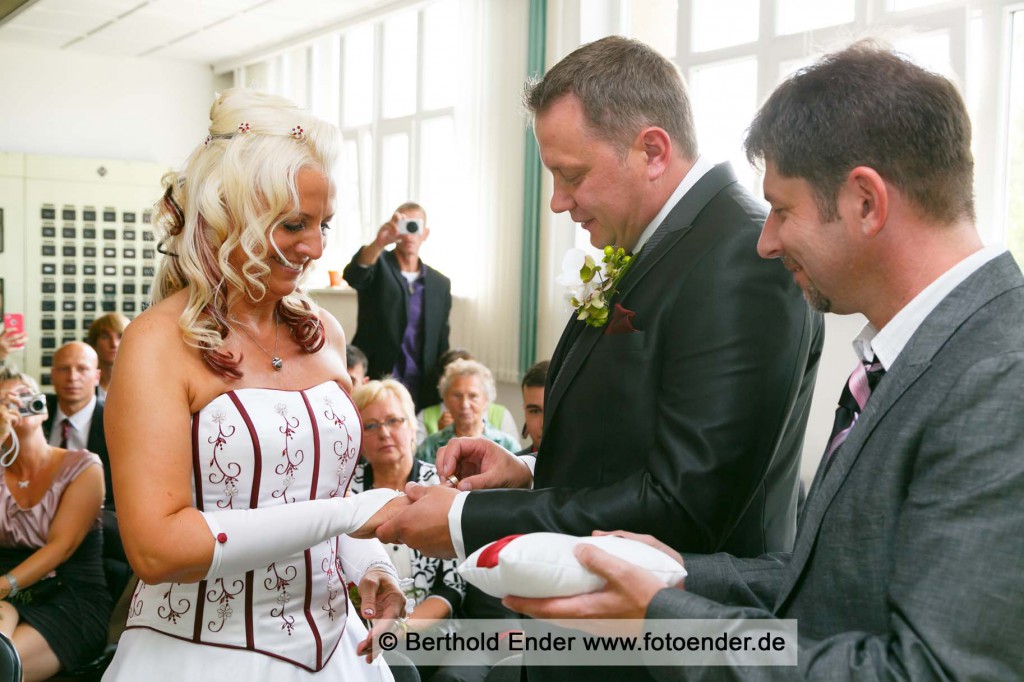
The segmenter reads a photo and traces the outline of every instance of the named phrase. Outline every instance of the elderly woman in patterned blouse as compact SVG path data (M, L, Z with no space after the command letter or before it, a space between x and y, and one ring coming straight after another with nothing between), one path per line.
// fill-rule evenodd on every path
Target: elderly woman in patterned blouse
M387 379L380 381L371 381L357 388L352 396L363 422L362 458L357 467L349 493L357 493L374 488L404 489L407 482L431 485L440 483L435 466L414 457L416 422L414 403L407 389L397 380ZM408 620L408 626L415 630L423 630L436 625L446 626L460 605L465 593L464 581L456 572L456 559L442 560L428 557L404 545L386 545L400 577L413 581L402 589L417 605Z

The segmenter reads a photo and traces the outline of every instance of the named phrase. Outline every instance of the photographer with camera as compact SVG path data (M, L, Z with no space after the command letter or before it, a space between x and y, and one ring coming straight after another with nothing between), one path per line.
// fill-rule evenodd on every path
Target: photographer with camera
M0 463L4 476L0 494L0 630L12 639L22 659L25 680L46 679L63 669L73 669L93 659L105 645L112 601L107 591L101 559L100 511L104 493L102 465L97 456L83 449L66 449L49 445L41 427L47 416L46 400L33 378L23 374L1 373L0 378Z
M409 202L400 205L389 221L380 227L375 239L357 252L344 270L343 277L358 294L357 328L353 343L365 352L369 360L368 377L376 380L391 375L405 385L413 397L417 410L441 401L437 391L437 360L449 347L449 316L452 304L450 279L422 262L418 254L429 233L424 209L415 203Z

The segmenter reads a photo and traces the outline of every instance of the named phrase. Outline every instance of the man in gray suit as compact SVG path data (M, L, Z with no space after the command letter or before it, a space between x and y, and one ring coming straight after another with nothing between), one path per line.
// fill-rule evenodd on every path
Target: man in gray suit
M610 581L602 592L562 600L505 600L508 606L537 617L680 618L793 618L799 625L799 668L656 668L660 679L1024 679L1024 418L1024 278L1010 254L984 248L974 225L969 117L951 82L869 44L858 44L824 59L781 84L758 113L745 141L749 157L765 161L764 191L772 207L757 248L764 258L781 258L816 309L844 314L861 311L870 322L853 344L861 362L843 393L834 431L802 512L794 551L744 560L725 554L683 556L688 573L684 589L666 588L649 573L588 546L578 553L580 561Z

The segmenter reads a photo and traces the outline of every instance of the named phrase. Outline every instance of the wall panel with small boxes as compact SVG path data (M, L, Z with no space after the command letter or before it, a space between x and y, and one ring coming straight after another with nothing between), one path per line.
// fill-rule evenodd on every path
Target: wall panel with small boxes
M92 320L107 312L120 312L132 319L147 307L159 255L151 208L161 192L160 179L166 168L154 163L59 158L0 153L0 176L11 175L21 167L21 198L15 196L19 183L0 183L0 207L11 206L21 225L6 221L4 250L0 254L0 275L5 281L5 311L22 313L30 341L19 363L45 386L50 384L49 369L55 349L67 341L84 340Z

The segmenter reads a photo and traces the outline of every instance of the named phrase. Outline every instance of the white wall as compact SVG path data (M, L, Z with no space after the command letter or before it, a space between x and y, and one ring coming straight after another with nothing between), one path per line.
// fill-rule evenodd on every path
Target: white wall
M218 81L208 66L174 61L139 58L114 58L73 51L43 50L0 43L0 89L6 102L0 115L0 150L60 156L149 161L178 166L205 136L208 113Z

